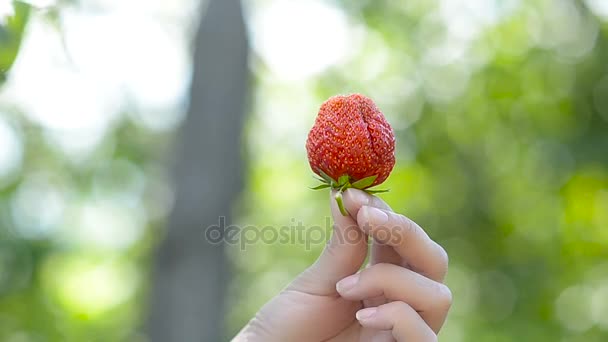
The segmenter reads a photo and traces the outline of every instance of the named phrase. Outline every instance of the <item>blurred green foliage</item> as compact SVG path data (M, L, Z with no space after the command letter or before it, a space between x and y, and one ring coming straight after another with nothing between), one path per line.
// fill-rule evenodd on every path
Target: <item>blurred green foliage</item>
M454 306L441 337L441 341L605 341L608 337L608 63L608 21L581 2L568 0L502 1L417 1L365 0L332 2L345 13L351 26L364 32L349 58L318 75L294 83L277 80L260 56L252 59L255 87L246 128L247 187L235 209L237 225L279 228L283 226L317 226L330 231L327 193L306 188L315 184L306 160L304 141L321 102L335 93L361 92L373 98L393 125L397 135L397 166L385 186L392 191L379 195L396 210L414 219L449 252L451 266L447 281L454 294ZM19 170L2 177L0 197L0 341L131 341L141 339L137 332L143 312L149 258L170 202L157 199L170 197L163 166L168 149L167 134L150 131L126 119L116 123L86 160L73 160L48 141L46 129L30 124L19 109L2 107L6 121L17 127L25 149ZM227 319L227 335L234 335L265 302L316 259L324 244L307 242L268 245L260 242L245 247L228 246L228 253L235 266ZM15 14L0 26L0 78L4 74L17 54L29 7L16 1ZM143 226L134 243L121 248L119 240L135 225ZM82 225L98 221L105 234L81 237ZM54 203L65 203L53 228L44 225ZM52 199L36 206L29 199Z

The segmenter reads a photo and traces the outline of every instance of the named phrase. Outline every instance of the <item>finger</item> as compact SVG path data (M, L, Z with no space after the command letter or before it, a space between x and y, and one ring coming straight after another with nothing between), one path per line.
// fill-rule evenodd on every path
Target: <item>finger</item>
M389 205L384 202L383 200L376 196L369 194L364 191L353 188L349 188L343 192L343 198L345 201L345 208L353 218L356 218L359 210L363 206L370 206L385 210L392 210Z
M445 285L425 277L411 270L396 265L382 263L367 268L338 282L336 286L337 290L342 297L349 300L362 300L383 295L390 301L402 301L411 305L437 334L445 320L452 302L452 296L450 290Z
M362 206L370 206L390 211L393 211L388 204L378 197L369 194L364 191L352 188L345 190L343 197L348 204L346 208L352 217L356 219L359 211ZM375 239L373 239L370 258L370 264L385 263L392 263L405 266L401 256L395 251L393 247L380 243Z
M406 217L387 210L383 210L369 206L362 206L358 212L357 217L357 221L361 229L375 239L385 244L394 248L411 269L425 275L434 280L442 282L447 272L448 262L447 254L443 248L435 242L431 240L424 230L413 221Z
M300 275L289 287L309 293L320 295L324 295L335 294L335 284L341 279L349 275L357 272L361 267L367 255L367 237L361 230L353 217L342 215L334 198L335 191L332 191L330 198L331 214L334 222L332 235L321 254L315 263ZM354 202L363 198L343 198L346 207L357 207L362 205Z
M436 342L438 337L411 306L403 302L396 301L376 307L367 308L359 310L356 314L356 318L363 327L391 331L394 339L398 342L409 342L413 341L420 342Z

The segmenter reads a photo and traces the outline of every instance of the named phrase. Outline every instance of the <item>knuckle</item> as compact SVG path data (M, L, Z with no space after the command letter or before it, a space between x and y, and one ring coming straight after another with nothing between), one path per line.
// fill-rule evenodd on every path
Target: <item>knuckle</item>
M370 268L375 268L376 272L381 273L386 273L391 271L395 266L395 265L388 263L379 263L374 265Z
M373 233L372 233L374 240L382 244L386 244L390 241L393 234L392 230L394 230L389 226L391 225L386 224L388 225L377 226L373 228Z
M359 283L362 288L366 288L369 292L375 295L385 295L386 288L385 285L390 279L390 274L391 270L395 265L384 263L379 263L366 268L360 272L360 278Z
M407 232L413 234L417 232L417 228L418 228L417 224L412 220L406 217L404 217L405 224L404 225L405 228Z
M437 244L438 248L439 259L441 263L441 264L445 266L447 270L447 266L449 263L449 257L447 252L442 246L438 245Z
M447 273L449 262L449 257L446 251L443 247L438 244L435 243L437 252L437 260L436 264L439 271L439 272L443 278Z
M392 315L403 317L407 316L410 312L411 311L411 307L406 303L402 301L395 301L388 304L387 305L389 310Z
M392 211L392 209L381 199L375 196L371 196L371 201L370 205L377 208L385 210Z
M438 284L437 288L437 292L435 300L435 306L439 309L443 311L448 311L452 305L453 299L452 293L448 286L444 284Z
M397 266L389 263L379 263L370 266L364 269L361 273L361 280L366 282L375 284L380 287L384 288L384 284L391 276Z
M406 233L410 233L415 231L416 227L416 225L413 220L410 219L403 215L399 214L394 214L396 219L395 218L396 222L401 229Z

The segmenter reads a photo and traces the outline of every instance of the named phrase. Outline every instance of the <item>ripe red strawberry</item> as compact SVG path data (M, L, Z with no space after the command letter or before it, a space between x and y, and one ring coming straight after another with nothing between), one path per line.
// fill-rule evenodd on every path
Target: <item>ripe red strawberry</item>
M341 192L350 187L365 189L380 184L386 180L395 164L395 140L393 131L384 116L371 99L359 94L332 97L322 104L315 122L308 136L306 143L309 163L313 171L322 178L323 184L314 189L331 187L338 190L336 197L342 213L346 214L341 202Z

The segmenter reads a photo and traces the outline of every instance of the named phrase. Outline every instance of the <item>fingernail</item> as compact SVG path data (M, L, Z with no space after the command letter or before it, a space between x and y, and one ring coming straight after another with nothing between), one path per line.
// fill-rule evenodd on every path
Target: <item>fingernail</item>
M359 274L355 274L344 278L337 283L336 286L337 291L341 293L344 293L355 287L355 286L359 280Z
M363 206L363 205L367 205L369 203L369 199L368 195L364 192L360 190L353 189L349 189L345 192L352 198L350 198L352 201L357 203Z
M371 308L367 308L357 311L356 316L357 320L365 320L370 318L376 314L377 312L377 308L373 307Z
M380 225L386 223L388 220L388 215L383 211L379 209L373 207L369 207L367 206L363 208L365 211L366 216L367 214L368 221L372 224L376 225Z

